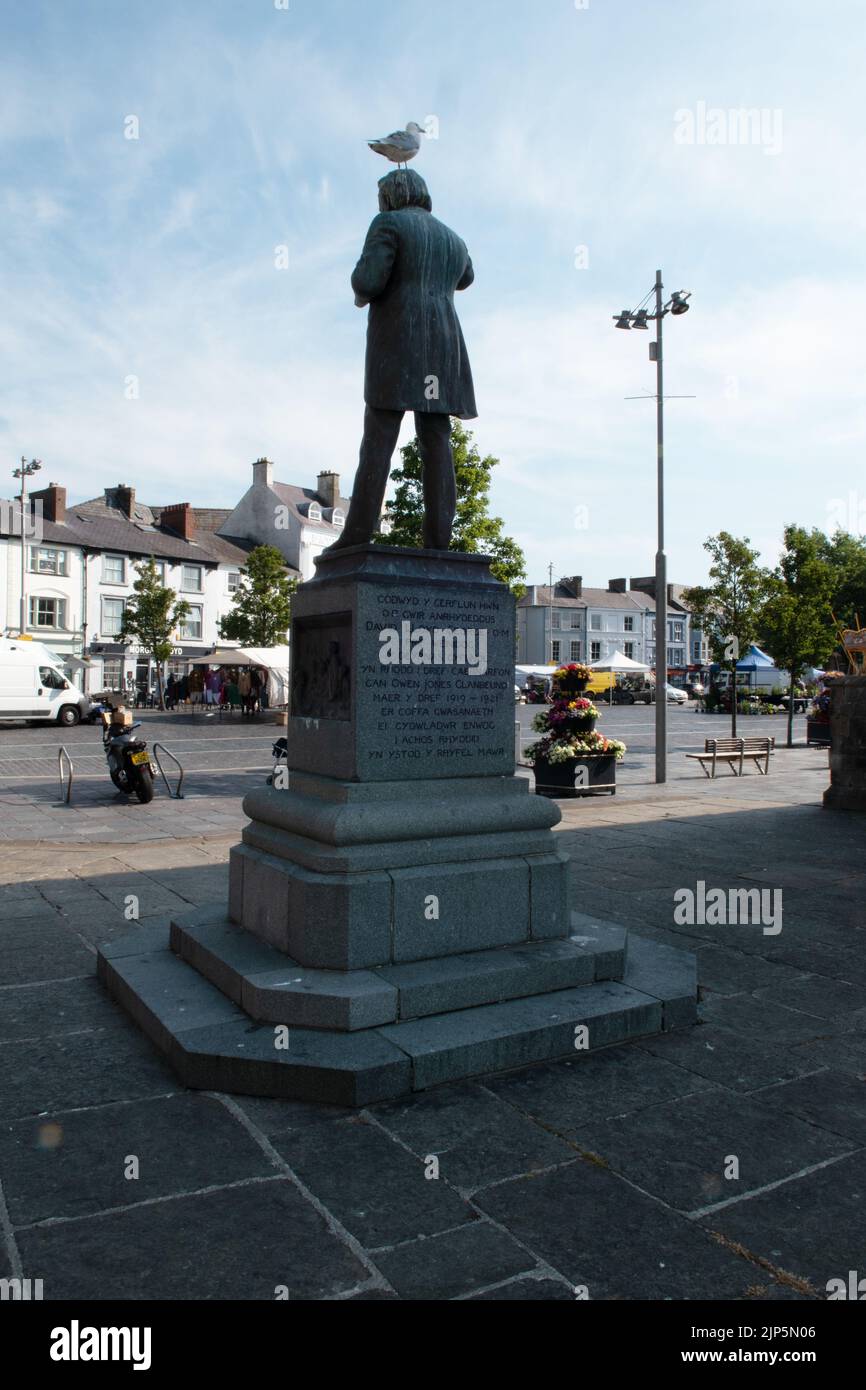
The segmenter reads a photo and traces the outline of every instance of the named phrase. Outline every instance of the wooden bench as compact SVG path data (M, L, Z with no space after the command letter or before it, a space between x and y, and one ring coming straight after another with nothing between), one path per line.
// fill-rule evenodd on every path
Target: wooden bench
M686 753L687 758L699 761L703 770L708 778L715 778L718 763L726 763L731 769L735 776L742 775L745 761L753 762L761 775L767 775L769 770L769 759L775 748L775 737L747 737L745 738L706 738L704 753Z

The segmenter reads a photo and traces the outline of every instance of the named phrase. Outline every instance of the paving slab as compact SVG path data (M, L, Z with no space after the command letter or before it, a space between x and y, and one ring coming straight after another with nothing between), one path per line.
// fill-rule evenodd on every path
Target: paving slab
M29 918L16 923L7 923L3 929L0 950L3 954L2 986L25 984L35 981L52 981L72 977L91 977L95 954L85 946L71 930L55 919L42 920Z
M773 1039L744 1037L741 1033L709 1023L702 1023L690 1032L673 1033L660 1038L643 1040L639 1045L642 1050L737 1092L748 1093L772 1083L819 1071L828 1064L807 1046L781 1045Z
M323 1125L311 1125L294 1133L272 1135L271 1142L295 1173L357 1239L368 1249L387 1247L423 1236L431 1236L475 1219L472 1209L442 1180L425 1178L425 1163L360 1116Z
M574 1158L574 1149L484 1086L466 1083L433 1090L419 1097L377 1105L374 1111L376 1121L423 1159L432 1155L438 1158L440 1178L465 1191L522 1173L541 1170Z
M766 960L777 971L780 964L788 964L802 975L815 973L857 985L866 985L866 955L855 947L847 946L833 946L812 942L790 942L768 952ZM785 979L782 974L778 979Z
M41 1038L122 1024L123 1014L99 986L95 978L90 974L87 978L48 981L44 983L20 985L3 991L3 1006L0 1012L0 1043L29 1038Z
M377 1264L400 1298L408 1300L431 1299L454 1299L536 1267L536 1260L511 1237L487 1222L478 1220L455 1231L409 1242L376 1257Z
M520 1071L502 1077L484 1078L484 1087L502 1100L534 1118L557 1134L573 1139L587 1122L642 1110L646 1107L713 1089L715 1084L711 1080L647 1052L640 1045L607 1049L593 1058L562 1062Z
M734 1199L853 1150L854 1142L760 1103L760 1097L744 1098L719 1089L603 1121L590 1121L579 1131L576 1142L630 1181L682 1212L695 1212L710 1205Z
M475 1203L573 1285L586 1287L589 1299L743 1299L756 1281L756 1268L712 1240L709 1233L623 1182L603 1167L578 1159L568 1167L535 1177L522 1177L475 1194Z
M123 1021L112 1028L0 1044L0 1092L3 1096L3 1119L7 1120L63 1108L101 1104L140 1096L165 1094L179 1089L177 1079L146 1038Z
M320 1124L334 1118L350 1118L358 1113L353 1107L310 1101L301 1101L293 1099L275 1099L247 1096L231 1097L231 1104L237 1107L260 1134L266 1137L298 1130L311 1123Z
M827 1070L817 1075L766 1088L754 1093L754 1098L761 1103L795 1116L831 1133L845 1137L859 1144L866 1145L866 1079L838 1070Z
M769 960L762 956L753 954L746 955L728 947L703 944L698 946L696 953L696 964L702 991L706 993L729 995L752 992L766 986L797 978L803 973L796 960L784 959Z
M45 1300L131 1299L136 1300L275 1300L278 1285L287 1288L289 1300L332 1298L371 1278L368 1269L329 1228L325 1220L287 1178L271 1178L262 1182L158 1202L99 1217L19 1231L17 1238L27 1277L43 1277Z
M793 980L783 980L755 991L755 997L761 1000L769 1000L793 1009L797 1009L819 1018L830 1020L843 1019L866 1006L866 986L851 985L839 979L831 979L821 975L809 975Z
M490 1290L471 1295L468 1301L575 1301L575 1292L566 1283L544 1278L521 1277Z
M274 1168L262 1149L218 1100L188 1093L72 1111L58 1110L0 1127L0 1168L10 1220L17 1227L52 1218L78 1216L156 1198L273 1174Z
M848 1033L816 1039L790 1048L790 1054L797 1064L812 1072L833 1068L853 1075L861 1079L866 1077L866 1035L857 1033Z
M709 1024L716 1024L741 1035L748 1040L769 1040L776 1046L801 1042L835 1031L822 1016L749 994L740 994L730 997L712 996L704 1000L699 1007L700 1019Z
M864 1195L866 1191L866 1155L862 1150L820 1170L731 1207L709 1214L700 1224L770 1264L774 1268L784 1270L809 1284L819 1297L826 1298L829 1279L847 1279L850 1269L864 1277Z

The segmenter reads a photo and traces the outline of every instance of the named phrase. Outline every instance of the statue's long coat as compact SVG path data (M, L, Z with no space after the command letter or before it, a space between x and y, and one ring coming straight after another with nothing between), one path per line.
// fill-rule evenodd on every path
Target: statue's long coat
M467 288L475 277L466 245L451 229L420 207L408 207L380 214L372 221L360 259L351 278L357 300L370 302L366 353L365 402L379 408L448 414L469 420L477 415L471 370L453 300L454 291Z

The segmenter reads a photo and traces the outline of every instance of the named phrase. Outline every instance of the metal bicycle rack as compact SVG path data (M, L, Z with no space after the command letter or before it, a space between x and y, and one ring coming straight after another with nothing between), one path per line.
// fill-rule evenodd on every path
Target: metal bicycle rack
M184 769L179 759L161 743L157 742L151 745L152 755L170 797L176 799L183 799L182 787L184 779ZM176 791L172 791L165 772L162 766L159 755L159 750L176 764L180 774Z
M61 798L67 805L71 803L74 768L73 762L65 746L61 745L58 751L58 767L60 779ZM64 774L64 758L68 767L68 773Z

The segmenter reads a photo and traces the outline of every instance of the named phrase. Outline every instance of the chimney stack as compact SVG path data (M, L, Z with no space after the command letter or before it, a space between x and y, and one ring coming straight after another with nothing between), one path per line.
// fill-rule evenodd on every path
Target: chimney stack
M655 595L655 580L653 576L644 577L631 578L629 582L629 587L633 590L647 594L654 599Z
M608 592L613 593L626 593L627 587L627 582L625 578L609 579Z
M135 489L123 484L119 484L114 488L106 488L104 492L106 505L119 510L129 519L133 519L135 500Z
M582 595L582 576L573 576L560 579L559 583L564 586L572 593L575 598L580 598Z
M316 490L319 497L321 497L326 507L331 508L339 506L339 474L329 471L318 473Z
M66 488L51 482L47 487L29 494L29 499L35 502L40 500L42 504L42 519L54 523L65 523L66 517Z
M253 462L253 487L259 487L268 488L272 487L273 481L273 462L264 457L262 457Z
M162 508L160 519L160 525L173 531L188 541L192 540L195 532L195 521L192 506L187 502L175 504Z

